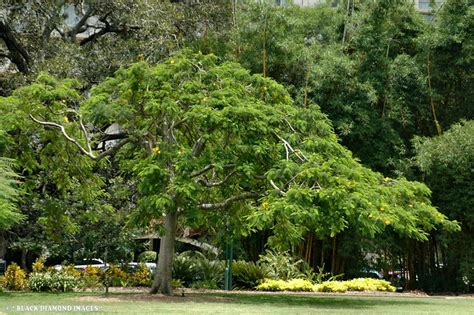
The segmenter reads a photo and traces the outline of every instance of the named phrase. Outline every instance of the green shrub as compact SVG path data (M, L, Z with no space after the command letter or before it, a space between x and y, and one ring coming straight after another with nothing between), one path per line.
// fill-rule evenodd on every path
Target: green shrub
M203 288L216 289L223 286L224 274L224 264L222 261L212 260L207 259L202 253L195 253L197 254L194 259L194 264L193 268L194 274L192 287Z
M214 260L209 260L203 253L188 251L177 255L175 258L173 266L173 279L179 280L183 286L187 287L202 288L211 288L213 289L223 287L224 264L223 262Z
M128 275L129 285L132 286L150 286L152 281L152 275L148 268L145 264L139 264L137 270L136 270Z
M257 285L265 279L269 277L269 272L267 268L258 263L242 261L234 261L232 265L233 271L232 280L234 288L239 289L255 289Z
M319 284L325 281L334 281L338 279L339 278L343 277L344 274L333 275L331 272L325 272L324 269L324 263L322 266L318 268L317 272L316 272L311 269L309 271L305 272L306 277L305 278L313 282L314 283Z
M38 292L45 291L52 291L52 274L48 272L34 272L29 275L27 283L27 287L32 291Z
M199 289L217 289L220 287L215 279L205 279L203 280L197 280L191 283L190 287L192 288Z
M24 289L24 288L26 284L26 272L19 267L16 263L11 263L7 268L7 269L4 276L4 286L6 289L16 291Z
M346 281L326 281L320 284L314 285L314 291L321 292L334 292L357 291L380 291L395 292L396 288L391 285L388 281L370 278L359 278Z
M157 258L157 252L153 251L146 251L139 254L138 259L139 262L156 262Z
M347 286L349 291L382 291L395 292L396 288L392 286L390 282L385 280L376 279L370 278L358 278L347 281Z
M260 256L259 263L269 271L269 278L286 280L298 278L306 278L303 269L305 269L304 262L303 260L297 260L293 257L287 252L278 252L267 250L265 254Z
M104 284L113 287L124 287L128 286L128 277L127 273L117 266L118 265L111 264L108 269L104 272L103 276L103 280Z
M348 288L345 282L346 281L326 281L319 284L315 284L313 287L313 291L320 292L346 292Z
M365 291L382 291L395 292L395 287L391 286L390 282L383 280L368 278L359 278L347 281L326 281L319 284L313 284L309 280L301 279L283 280L267 279L257 286L257 290L264 291L304 291L327 292Z
M0 276L0 292L4 292L3 291L6 286L6 280L4 276L2 276L4 275Z
M286 290L289 291L313 291L313 285L309 280L301 279L293 279L288 281L287 282L287 286Z
M104 277L104 273L101 269L97 267L93 267L89 265L83 270L82 274L82 278L84 287L89 288L98 288L103 286L102 281Z
M58 273L53 273L52 282L53 291L61 292L65 292L74 291L78 289L82 288L82 282L80 277L63 272L56 272Z
M63 271L34 272L29 275L27 283L27 287L31 290L37 292L43 291L62 292L67 292L74 291L83 287L83 282L81 278Z
M182 288L183 286L182 282L181 281L181 280L176 279L172 279L171 284L173 288L173 289Z
M195 262L193 257L192 257L190 252L184 252L176 255L173 264L173 279L179 280L183 286L188 287L190 286L194 279L195 271L194 273Z
M313 284L309 280L301 279L281 280L267 279L257 286L257 290L264 291L294 291L298 292L305 291L313 291Z

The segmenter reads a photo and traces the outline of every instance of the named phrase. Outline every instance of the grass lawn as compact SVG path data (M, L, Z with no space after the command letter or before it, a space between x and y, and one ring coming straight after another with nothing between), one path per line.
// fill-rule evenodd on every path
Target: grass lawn
M376 296L320 295L269 294L188 293L185 297L177 296L172 297L154 296L144 293L113 293L106 296L96 293L0 293L0 314L131 314L282 314L286 315L295 314L474 314L474 298L464 297L434 297ZM25 306L56 306L65 305L71 307L79 306L92 308L96 311L54 311L26 311ZM24 311L18 311L22 306Z

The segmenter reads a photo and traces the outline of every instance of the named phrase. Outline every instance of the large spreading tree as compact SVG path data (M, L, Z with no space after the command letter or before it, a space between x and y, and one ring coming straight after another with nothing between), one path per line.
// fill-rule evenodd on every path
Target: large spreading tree
M81 94L79 85L70 80L59 81L44 75L33 85L19 90L2 102L18 108L34 122L45 127L44 133L62 136L54 139L64 147L74 147L91 160L112 160L118 162L123 173L134 177L138 183L138 206L129 217L131 221L144 227L156 228L163 233L152 292L172 294L171 279L177 225L190 225L205 221L208 214L225 213L236 218L245 218L252 229L271 228L274 234L273 240L277 247L286 247L299 241L307 230L332 237L350 227L356 227L370 237L389 229L409 238L425 239L427 231L440 226L454 230L456 226L429 204L429 191L424 185L400 179L389 179L362 166L340 145L326 116L314 105L301 107L294 104L283 86L260 75L252 75L237 64L229 62L220 63L215 56L183 51L175 54L165 62L154 66L141 62L120 70L85 94Z

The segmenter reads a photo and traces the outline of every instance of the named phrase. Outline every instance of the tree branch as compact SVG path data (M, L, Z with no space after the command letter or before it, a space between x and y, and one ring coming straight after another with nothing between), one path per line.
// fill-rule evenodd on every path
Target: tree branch
M90 6L86 12L78 22L71 30L67 32L67 36L74 40L77 34L85 31L87 28L88 27L84 28L85 24L89 18L93 14L94 10L93 6Z
M97 39L98 38L108 33L126 33L130 31L131 30L136 30L141 28L137 26L119 25L120 26L110 24L108 20L108 16L113 13L111 11L109 12L99 19L100 22L104 23L105 26L100 28L99 32L94 33L80 41L79 45L82 46Z
M49 122L41 121L37 119L30 114L29 113L29 117L35 122L42 125L47 126L54 127L60 129L63 135L66 139L74 144L79 148L82 153L88 156L93 159L95 159L95 157L92 153L85 149L83 147L80 143L80 142L68 135L65 129L65 127L59 124L53 122Z
M120 142L109 149L101 153L94 158L92 159L98 161L107 156L113 155L114 154L121 148L126 144L130 142L132 140L129 138L125 138L120 141Z
M203 169L192 172L190 175L191 178L194 177L198 176L212 169L213 167L214 169L214 165L210 164L208 165L206 165Z
M207 203L198 205L198 208L203 209L220 209L224 208L230 204L237 201L256 198L260 196L258 193L244 193L242 194L233 196L228 198L221 202L217 203Z
M193 158L201 153L203 149L205 144L205 139L204 141L202 137L200 137L193 146L192 153Z
M282 195L284 195L287 193L285 192L276 185L273 181L273 180L270 179L270 185Z
M196 183L199 183L207 187L212 187L219 186L225 183L230 177L236 173L236 171L232 171L232 172L225 176L225 178L219 181L208 181L207 179L203 178L198 179L197 178Z
M303 162L308 161L308 158L299 150L297 150L293 149L289 142L275 133L276 137L282 141L284 145L286 152L286 158L288 161L289 157L289 152L293 153L294 154L298 157L299 160Z
M26 74L30 72L30 66L29 68L30 59L28 54L25 48L21 44L15 37L11 29L8 24L7 24L0 20L0 38L3 39L8 50L10 52L7 57L16 65L19 71Z
M90 136L85 127L82 120L82 117L76 110L72 109L67 109L66 112L70 112L75 114L78 118L81 130L84 136L86 143L87 149L88 152L92 152L92 150L90 142Z
M98 155L94 155L94 154L87 139L87 144L88 150L85 149L79 141L72 137L67 134L65 127L59 124L53 122L41 121L37 119L30 114L29 113L29 117L35 122L41 125L52 127L60 129L64 137L78 147L81 153L96 161L100 160L105 157L111 155L115 153L122 147L126 144L130 142L130 138L126 138L121 140L118 144L109 149L104 151ZM85 132L85 126L83 132ZM82 121L81 124L82 126Z

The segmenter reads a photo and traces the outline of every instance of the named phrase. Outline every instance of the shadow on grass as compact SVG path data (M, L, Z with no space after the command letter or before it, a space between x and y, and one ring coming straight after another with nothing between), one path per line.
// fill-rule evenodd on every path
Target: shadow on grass
M263 307L267 305L286 307L332 309L352 309L359 310L375 308L396 308L419 309L434 302L430 299L417 298L397 297L363 296L328 296L314 295L274 294L224 293L188 293L185 297L175 296L169 297L144 293L139 294L133 293L112 293L108 295L97 292L54 293L48 292L35 293L29 292L0 292L0 299L5 300L23 299L40 301L46 303L53 301L61 303L67 302L70 298L91 297L96 297L95 302L106 302L107 298L118 299L117 302L127 302L125 301L160 303L184 303L188 302L216 304L230 304L253 305L257 307Z
M420 307L431 304L429 301L416 298L389 297L351 296L308 296L288 295L280 294L276 295L266 294L207 294L209 295L228 298L232 299L232 303L260 305L261 304L268 304L286 306L312 307L321 308L354 309L362 309L374 307Z

